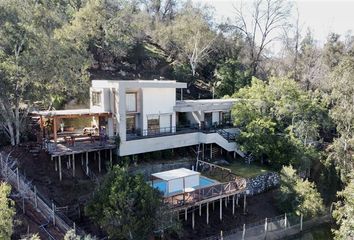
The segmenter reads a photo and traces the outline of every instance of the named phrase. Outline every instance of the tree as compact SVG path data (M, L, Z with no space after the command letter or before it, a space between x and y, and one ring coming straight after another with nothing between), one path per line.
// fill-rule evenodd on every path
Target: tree
M286 25L290 12L291 6L284 0L254 0L251 6L247 6L246 9L252 9L249 13L245 12L245 8L242 3L236 10L236 22L235 27L244 34L247 43L251 63L250 64L252 71L252 76L256 75L265 50L265 48L277 38L272 36L277 29L280 29Z
M24 128L24 123L28 113L33 105L33 102L42 100L48 104L51 95L57 95L66 94L67 97L79 95L88 84L86 70L88 63L86 56L75 46L62 41L56 37L55 30L62 25L62 17L50 3L38 3L31 1L22 1L21 4L13 0L5 0L0 2L0 86L2 93L0 96L0 124L5 130L10 140L12 145L19 144L21 133Z
M319 132L327 128L325 123L328 118L327 113L321 100L302 90L295 81L285 78L270 78L269 83L253 78L251 86L245 87L232 96L239 99L235 104L232 110L232 114L234 121L234 125L241 129L241 135L239 141L241 147L244 151L252 153L256 158L262 160L266 159L278 166L291 163L298 167L309 168L308 161L317 158L316 152L311 144L319 139Z
M184 5L184 10L178 13L170 24L165 27L162 27L156 35L157 40L170 54L172 58L176 58L184 63L188 63L191 69L192 75L195 76L197 68L202 61L205 61L213 50L214 46L214 42L216 38L216 34L212 30L210 22L208 22L207 10L195 7L189 2Z
M81 236L76 234L75 231L76 230L71 229L73 230L69 230L66 234L65 233L64 240L96 240L97 238L90 235Z
M291 165L289 166L284 166L281 171L281 183L279 191L277 198L278 204L281 210L285 212L291 212L295 211L296 215L301 215L301 214L305 217L313 217L317 215L322 213L324 209L323 201L319 193L316 188L315 184L306 180L302 180L297 174L296 169L295 171Z
M11 187L7 184L3 182L0 182L0 239L10 239L12 235L13 231L13 225L14 227L13 219L15 214L14 201L9 198L11 191Z
M351 179L348 183L344 190L339 192L337 196L341 199L335 204L335 209L333 212L333 216L337 223L340 228L333 230L335 235L335 239L339 240L344 239L353 239L354 237L354 183L354 179Z
M238 60L229 59L224 62L218 65L216 72L216 93L220 98L226 95L230 96L236 92L241 88L249 84L251 79L249 70L241 63Z
M159 191L153 188L145 182L142 175L130 176L126 168L115 166L105 179L103 184L96 193L93 200L88 206L86 210L87 214L103 228L109 234L110 238L117 239L146 239L155 229L159 221L159 212L162 206L162 199Z

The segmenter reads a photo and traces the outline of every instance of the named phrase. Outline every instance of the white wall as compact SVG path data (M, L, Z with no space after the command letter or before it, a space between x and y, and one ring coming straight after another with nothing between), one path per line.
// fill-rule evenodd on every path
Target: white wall
M183 190L183 178L178 178L180 179L176 179L169 181L168 182L168 193L176 192L179 191Z
M219 123L219 119L220 113L219 111L215 112L212 112L212 124L216 123L214 122Z
M94 111L101 112L109 112L113 111L111 104L112 104L111 97L112 93L110 88L103 88L95 87L91 87L90 90L90 109ZM92 92L101 92L101 104L98 106L93 106L92 103Z
M199 174L197 175L189 176L185 178L185 187L188 188L188 187L192 188L198 186L199 186L199 180L200 176Z
M142 129L147 129L147 115L157 114L156 115L161 114L160 119L160 127L169 127L170 125L167 120L167 116L170 116L164 114L173 114L172 119L172 124L173 128L176 125L175 120L175 113L173 107L175 106L176 92L175 88L142 88L142 107L141 111L143 120L142 119L143 124Z

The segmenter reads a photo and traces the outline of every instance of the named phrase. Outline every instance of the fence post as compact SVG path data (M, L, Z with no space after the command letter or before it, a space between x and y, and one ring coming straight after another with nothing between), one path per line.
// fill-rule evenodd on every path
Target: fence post
M223 231L221 229L220 236L220 240L223 240Z
M284 223L284 228L287 228L287 215L285 212Z
M76 224L77 223L73 222L73 229L76 236Z
M38 208L38 202L37 199L38 201L37 196L37 189L35 185L34 187L35 201L35 206L37 210Z
M246 239L245 238L245 230L246 232L245 224L243 224L243 227L242 240Z
M303 229L303 214L301 214L300 219L300 231L304 230Z
M56 225L55 220L55 206L52 200L52 217L53 225L55 226Z
M265 224L264 228L265 232L265 236L264 238L265 240L267 236L268 222L267 218L266 217L265 220Z
M20 183L19 174L19 170L17 166L16 170L17 184L18 191L20 191Z

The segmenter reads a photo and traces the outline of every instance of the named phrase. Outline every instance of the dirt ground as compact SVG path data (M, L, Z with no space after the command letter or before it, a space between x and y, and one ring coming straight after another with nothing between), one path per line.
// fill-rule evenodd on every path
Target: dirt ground
M81 159L76 160L76 178L72 177L72 169L66 169L66 159L63 160L63 180L59 182L58 172L55 171L54 161L51 161L49 156L45 152L41 152L38 157L34 157L24 148L19 148L12 154L21 156L20 167L20 172L26 176L49 201L53 200L59 207L76 205L82 196L90 195L95 190L95 184L85 176L81 168ZM232 215L232 206L230 201L227 208L223 205L223 220L219 221L219 202L215 202L215 209L212 208L212 204L210 204L210 216L209 225L206 224L206 211L204 207L200 218L198 210L195 215L195 230L192 229L191 218L191 213L188 217L188 221L184 222L184 214L181 213L180 218L183 225L183 235L182 239L200 239L214 235L219 234L221 230L226 231L241 226L245 223L248 224L263 220L267 217L273 217L279 215L274 203L274 191L247 198L248 213L244 216L242 206L237 207L235 215ZM81 217L75 216L70 217L78 224L76 225L89 233L103 235L99 228L81 214ZM33 232L37 232L36 223L28 219L23 221ZM90 168L98 175L97 161L90 159ZM26 232L27 228L17 231L22 234ZM243 204L243 200L240 198L239 205ZM104 175L105 171L103 171L100 176Z
M243 215L243 199L239 199L240 206L236 208L235 215L232 215L232 207L231 200L227 207L223 204L223 220L220 222L219 215L219 201L215 202L215 209L212 208L212 204L209 205L209 212L210 216L209 225L206 224L206 209L202 207L202 216L199 218L199 208L195 213L195 228L193 231L191 220L192 218L190 213L188 216L188 221L184 222L184 214L179 215L183 225L183 239L194 240L206 238L220 233L221 230L226 231L243 226L243 224L251 224L260 221L265 220L266 217L274 217L280 214L275 205L274 197L276 193L274 190L265 193L250 197L247 197L247 214Z

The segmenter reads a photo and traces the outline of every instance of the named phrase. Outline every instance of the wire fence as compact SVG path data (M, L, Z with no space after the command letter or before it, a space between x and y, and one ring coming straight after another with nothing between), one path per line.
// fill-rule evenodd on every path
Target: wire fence
M288 236L291 236L310 229L315 226L331 221L331 209L326 209L325 213L319 216L313 218L305 219L302 215L300 216L293 214L287 214L281 215L271 218L267 218L264 220L242 226L225 232L221 231L220 234L216 235L203 239L204 240L247 240L270 239L283 239Z
M48 219L48 224L43 224L40 228L47 234L50 239L56 239L44 228L51 222L55 226L65 235L66 232L73 229L80 234L83 234L83 231L75 227L75 223L66 216L62 212L57 210L56 204L52 201L50 201L38 192L36 186L23 175L19 171L16 160L11 158L9 155L5 157L0 152L0 173L5 180L7 182L16 190L25 203L25 201L29 203L36 209L40 211L44 218Z

